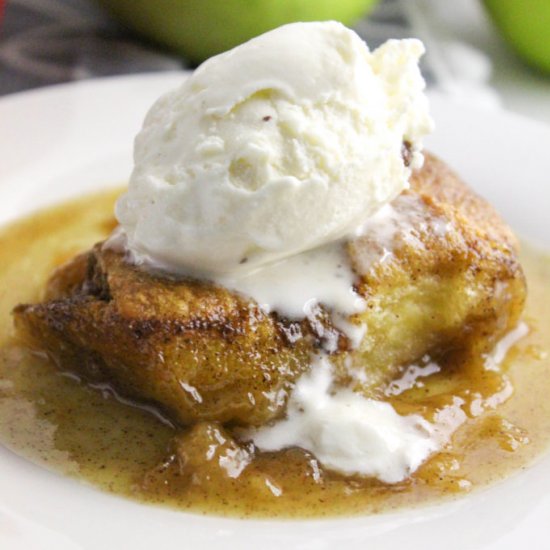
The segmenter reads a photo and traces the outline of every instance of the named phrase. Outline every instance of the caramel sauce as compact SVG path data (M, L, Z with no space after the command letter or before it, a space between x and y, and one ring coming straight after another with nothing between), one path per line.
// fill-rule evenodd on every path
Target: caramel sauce
M524 318L531 331L512 349L499 370L465 367L451 368L413 368L387 392L389 401L402 413L419 411L429 418L448 410L462 423L446 450L434 455L407 481L393 485L357 477L347 478L325 471L314 457L298 449L254 455L249 449L239 447L223 428L214 424L202 424L189 431L178 429L154 410L119 398L108 385L90 386L17 341L10 312L15 305L39 300L45 283L54 268L107 236L113 227L112 205L119 192L110 191L37 213L10 226L0 233L0 442L17 453L45 467L94 484L99 488L135 499L199 512L248 517L313 517L373 513L457 496L503 478L526 466L547 448L550 438L550 358L545 350L550 349L550 258L525 247L521 257L529 285L529 296Z

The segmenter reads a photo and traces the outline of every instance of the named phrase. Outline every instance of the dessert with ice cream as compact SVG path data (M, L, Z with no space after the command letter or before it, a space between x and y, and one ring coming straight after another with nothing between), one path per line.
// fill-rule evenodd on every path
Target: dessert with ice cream
M135 141L134 166L127 191L115 202L116 228L107 238L60 266L50 277L41 301L16 306L14 316L19 339L29 347L46 353L61 370L77 377L81 385L105 391L121 401L120 406L153 412L164 442L134 485L143 499L226 512L239 498L241 509L278 514L297 499L312 506L306 514L340 513L348 498L355 510L370 509L364 502L408 490L424 493L423 485L467 487L467 480L454 478L458 466L445 463L460 429L509 400L514 388L501 366L508 350L529 331L521 316L527 292L515 237L491 206L471 191L442 161L423 151L423 140L433 129L418 63L424 48L418 40L391 40L372 52L354 32L335 22L288 24L211 59L152 106ZM334 508L323 510L323 494L331 496Z

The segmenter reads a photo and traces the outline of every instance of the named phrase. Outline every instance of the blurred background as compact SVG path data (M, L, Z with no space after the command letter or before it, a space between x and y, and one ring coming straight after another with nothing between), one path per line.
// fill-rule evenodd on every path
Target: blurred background
M428 52L423 61L423 70L429 86L461 102L475 103L486 109L506 108L550 124L550 0L380 0L137 0L0 0L0 96L47 85L90 78L142 72L178 70L195 67L199 62L252 36L291 20L338 19L351 26L374 48L388 38L419 37L425 42Z

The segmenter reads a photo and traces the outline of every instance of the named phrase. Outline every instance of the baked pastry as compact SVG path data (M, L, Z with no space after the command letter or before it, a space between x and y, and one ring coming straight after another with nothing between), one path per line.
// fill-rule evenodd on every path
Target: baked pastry
M48 351L64 369L77 372L86 379L110 383L123 395L159 406L177 423L190 424L204 420L243 425L260 425L283 414L287 396L296 379L311 366L311 353L329 338L338 343L329 355L341 380L353 381L365 394L377 394L409 364L427 354L443 363L448 353L460 353L477 360L517 323L524 303L526 289L513 234L486 201L474 194L443 162L428 154L423 168L411 177L411 187L394 200L392 218L384 221L384 230L374 224L360 237L345 243L357 280L357 292L367 301L365 311L349 318L349 322L366 327L358 347L350 346L346 334L340 331L321 304L313 316L296 322L265 311L248 298L206 281L170 278L149 272L128 263L123 255L99 244L57 270L49 282L43 303L18 306L14 312L17 330L37 346Z

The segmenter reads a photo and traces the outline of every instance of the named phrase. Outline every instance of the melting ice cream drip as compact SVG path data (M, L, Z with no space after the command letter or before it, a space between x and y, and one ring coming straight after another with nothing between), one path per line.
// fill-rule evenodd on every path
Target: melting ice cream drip
M249 431L246 435L261 450L274 451L295 445L312 452L323 466L347 474L356 474L375 477L387 483L396 483L410 476L431 454L444 448L450 441L453 434L466 420L469 414L476 414L471 408L478 406L478 414L505 401L511 395L511 386L505 382L501 391L482 403L471 402L467 413L465 409L468 405L464 399L456 396L451 404L438 411L431 423L418 414L400 416L388 402L370 399L348 388L335 387L330 359L325 355L317 355L313 360L311 370L298 380L289 398L286 418L264 427ZM486 360L486 368L494 370L499 368L510 348L526 334L528 329L523 322L500 340ZM403 378L391 387L390 393L398 393L410 388L421 377L439 372L440 367L428 358L421 367L412 365Z

